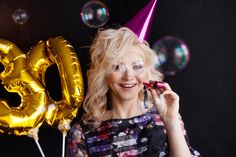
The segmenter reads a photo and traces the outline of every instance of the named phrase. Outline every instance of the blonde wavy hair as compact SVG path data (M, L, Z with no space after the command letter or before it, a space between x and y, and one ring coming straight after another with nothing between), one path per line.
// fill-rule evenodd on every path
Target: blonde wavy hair
M88 86L88 91L83 103L83 105L85 112L83 116L83 120L86 124L91 122L96 125L100 124L103 116L107 110L108 102L107 94L109 89L107 82L107 77L110 72L114 70L114 65L117 65L118 61L126 54L126 49L135 46L139 47L145 54L145 59L148 66L150 70L149 72L150 76L149 80L157 80L161 81L163 79L163 75L154 68L155 62L155 53L150 48L147 42L139 40L137 36L129 29L125 27L122 27L118 29L106 29L108 30L99 29L96 35L90 48L91 63L90 68L87 72ZM143 95L144 94L139 94L141 100Z

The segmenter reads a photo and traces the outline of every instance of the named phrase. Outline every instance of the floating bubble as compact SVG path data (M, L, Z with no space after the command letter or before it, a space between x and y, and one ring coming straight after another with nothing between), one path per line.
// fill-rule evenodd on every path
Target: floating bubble
M12 15L13 21L17 24L23 25L24 24L28 21L29 16L27 12L25 10L21 9L17 9Z
M184 41L176 37L168 36L165 37L160 39L155 42L152 48L155 52L157 56L155 67L158 70L167 75L174 75L180 71L184 68L185 68L189 61L190 57L189 49L188 48Z
M88 1L83 7L81 11L81 17L83 21L83 23L87 25L89 27L94 28L98 28L104 26L107 22L109 18L109 12L106 6L106 5L99 1Z

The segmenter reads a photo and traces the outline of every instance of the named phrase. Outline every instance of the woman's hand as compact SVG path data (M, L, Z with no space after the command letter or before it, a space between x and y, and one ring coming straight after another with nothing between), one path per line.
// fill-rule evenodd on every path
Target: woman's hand
M151 93L155 104L159 112L159 113L163 119L165 121L169 119L169 120L174 118L174 119L179 117L179 96L174 92L172 90L168 83L162 82L162 88L155 88L147 87Z
M161 83L161 87L158 87L158 82L154 81L155 85L156 86L145 86L148 88L152 95L155 104L165 124L166 132L167 130L169 144L171 152L170 156L175 157L190 157L192 156L184 136L183 127L182 129L179 114L179 96L174 92L172 90L169 85L169 84L162 82Z

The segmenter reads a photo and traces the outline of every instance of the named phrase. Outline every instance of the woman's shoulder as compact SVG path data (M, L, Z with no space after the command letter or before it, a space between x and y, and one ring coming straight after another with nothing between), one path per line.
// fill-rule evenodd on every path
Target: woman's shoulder
M73 131L77 130L83 132L84 128L84 124L82 120L80 120L78 121L72 125L71 129L70 127L70 132Z
M82 118L80 119L75 123L73 124L70 130L77 130L82 132L86 132L90 127L91 129L91 123L87 122L85 122Z
M70 130L74 131L78 131L84 134L87 134L91 132L95 132L93 131L96 130L101 127L107 124L105 123L108 122L106 123L110 122L108 121L101 122L101 123L96 125L93 121L90 121L86 122L82 119L81 119L75 123L71 128Z

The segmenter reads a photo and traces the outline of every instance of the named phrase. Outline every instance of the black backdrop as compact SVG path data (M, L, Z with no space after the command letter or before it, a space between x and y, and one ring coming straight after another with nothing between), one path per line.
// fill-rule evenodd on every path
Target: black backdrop
M236 56L235 52L236 20L236 1L232 0L159 0L158 7L152 26L149 42L151 46L158 39L165 36L170 35L178 37L184 40L188 45L191 52L191 59L187 67L175 76L167 76L165 79L180 96L181 105L180 109L192 146L196 149L203 155L207 157L233 157L236 153L236 114L236 106L233 101L236 95L234 91L236 86L235 62ZM78 56L80 60L85 80L85 89L86 87L86 79L85 74L89 59L88 50L85 46L89 46L96 31L97 30L86 27L82 22L80 16L81 7L88 1L84 0L56 0L34 1L0 0L0 37L12 41L21 49L26 52L40 40L43 40L60 35L66 38L75 48ZM0 134L0 157L41 157L36 145L31 138L24 136L20 136ZM150 1L148 0L100 0L106 4L110 11L110 18L107 24L114 23L124 24L144 6ZM62 137L59 131L55 128L50 128L42 125L39 134L39 141L47 157L56 157L61 156L61 149ZM48 87L51 93L52 97L56 98L60 97L60 93L58 93L59 77L55 69L57 68L52 68L46 73ZM14 23L11 18L12 13L19 8L27 10L30 17L28 22L24 25L20 26ZM20 99L17 94L7 93L1 85L0 93L0 97L6 99L13 106L19 105ZM79 113L74 122L80 117Z

